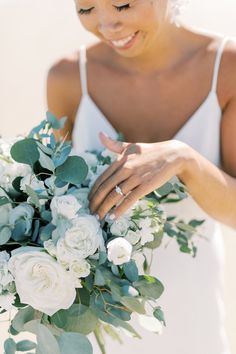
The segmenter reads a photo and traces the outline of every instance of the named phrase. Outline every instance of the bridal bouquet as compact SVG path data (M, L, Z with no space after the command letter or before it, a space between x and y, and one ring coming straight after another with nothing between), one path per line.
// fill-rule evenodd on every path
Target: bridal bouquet
M179 182L168 183L136 203L126 214L116 220L105 219L100 222L89 212L88 193L95 180L117 158L108 150L87 152L79 156L73 156L72 144L66 140L56 141L53 131L63 127L65 119L57 120L49 111L46 119L25 138L20 137L10 141L0 139L0 315L7 311L16 310L9 327L9 337L4 344L5 354L13 354L18 351L30 354L92 354L92 347L86 335L94 332L102 353L106 353L102 337L107 334L118 340L120 328L136 337L141 337L129 322L133 314L137 315L141 324L158 333L165 324L164 314L157 302L165 289L160 280L149 274L152 250L160 246L164 237L171 237L177 241L181 251L195 256L196 250L192 239L201 221L192 220L186 223L173 217L167 218L161 204L171 201L178 201L187 196L184 186ZM17 342L12 338L23 330L36 334L37 343L27 340Z

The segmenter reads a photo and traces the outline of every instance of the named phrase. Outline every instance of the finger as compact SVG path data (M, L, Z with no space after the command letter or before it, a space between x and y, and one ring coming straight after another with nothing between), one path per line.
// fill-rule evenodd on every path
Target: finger
M126 212L141 198L145 196L149 192L145 193L142 187L143 186L138 186L132 190L123 200L112 212L111 216L110 214L110 219L113 220L118 218L124 214Z
M113 207L120 204L124 198L127 198L127 195L141 183L141 180L139 176L131 176L130 178L119 184L119 186L121 189L124 196L116 192L115 188L109 193L103 202L99 206L96 212L100 219L102 219L110 212Z
M120 169L116 173L112 175L101 184L99 186L96 191L92 196L89 207L92 214L96 212L98 208L108 195L115 187L117 185L121 183L130 177L131 171Z
M127 159L128 158L124 156L119 158L114 162L105 170L101 176L99 176L92 187L92 188L88 196L88 199L91 200L97 192L97 191L101 184L102 184L109 178L124 164Z
M104 132L100 132L99 135L99 137L103 145L107 148L113 152L121 154L129 144L127 143L115 140L106 135Z

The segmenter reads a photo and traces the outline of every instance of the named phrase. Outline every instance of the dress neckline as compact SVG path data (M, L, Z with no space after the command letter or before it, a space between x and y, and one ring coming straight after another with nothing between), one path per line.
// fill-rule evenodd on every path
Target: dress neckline
M196 118L197 117L199 112L206 106L211 99L215 99L217 106L218 107L220 111L221 109L216 91L210 90L207 96L206 97L199 106L194 112L183 124L173 137L168 140L171 140L176 139L183 131L189 127ZM104 120L107 125L109 125L110 129L117 135L119 134L118 132L110 122L102 111L100 107L96 104L92 97L87 93L82 96L82 100L87 99L89 102L97 111L102 120Z

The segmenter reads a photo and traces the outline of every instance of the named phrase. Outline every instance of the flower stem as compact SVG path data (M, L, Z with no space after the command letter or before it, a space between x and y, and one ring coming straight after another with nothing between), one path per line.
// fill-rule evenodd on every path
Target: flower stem
M94 334L97 341L99 347L101 351L101 354L106 354L106 352L104 342L102 336L101 331L99 327L98 325L94 331Z

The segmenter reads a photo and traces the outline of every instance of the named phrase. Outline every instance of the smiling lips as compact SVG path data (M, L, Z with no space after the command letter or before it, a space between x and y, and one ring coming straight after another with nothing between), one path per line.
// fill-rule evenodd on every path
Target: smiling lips
M120 40L110 40L110 42L114 47L121 48L126 47L134 38L138 32L136 32L131 35L127 37Z

